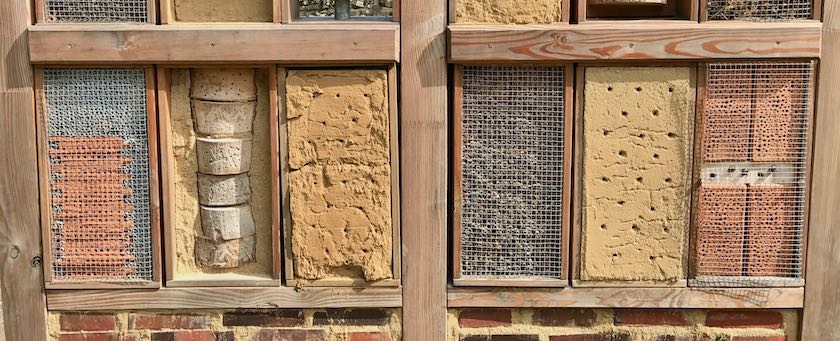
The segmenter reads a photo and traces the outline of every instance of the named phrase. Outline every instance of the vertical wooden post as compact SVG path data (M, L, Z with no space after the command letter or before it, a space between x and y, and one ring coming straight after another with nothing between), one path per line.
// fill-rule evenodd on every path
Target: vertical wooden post
M822 48L819 79L817 110L815 121L811 200L810 207L810 221L806 275L806 286L802 333L802 340L840 340L840 330L837 326L837 317L840 313L840 286L836 284L837 272L840 267L840 211L838 207L840 196L838 189L840 182L840 120L840 86L840 0L825 0Z
M400 78L401 108L400 113L402 177L402 245L403 259L410 260L403 263L403 341L446 340L446 284L447 178L447 79L446 44L447 0L424 0L419 1L401 1L401 73Z
M33 75L28 55L27 27L31 23L30 0L7 0L0 2L0 277L6 340L45 340L47 336L46 327L46 312L41 265L40 229L39 225L38 190L33 82Z

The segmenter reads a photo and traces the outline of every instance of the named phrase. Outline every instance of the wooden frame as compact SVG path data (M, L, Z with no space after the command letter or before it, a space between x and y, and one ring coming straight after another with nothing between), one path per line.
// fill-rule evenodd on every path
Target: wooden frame
M43 24L52 25L78 25L73 23L51 23L46 21L46 0L34 0L35 23L43 25ZM146 25L155 25L157 22L157 0L146 0L148 13ZM163 13L163 8L161 8L161 16ZM99 25L109 25L107 24L96 24ZM129 25L134 23L125 23Z
M156 108L155 74L153 66L133 66L128 68L145 69L147 109L147 128L149 163L149 206L152 259L152 280L147 282L129 283L117 283L92 281L88 282L52 282L52 271L51 222L50 183L44 179L49 179L47 140L47 110L45 102L43 72L46 67L34 68L37 124L38 158L39 190L40 194L41 236L43 244L44 278L46 289L115 289L138 288L157 288L161 286L160 213L158 163L158 114Z
M571 18L572 7L573 7L572 3L578 0L556 0L559 2L560 14L561 16L559 22L562 23L569 23ZM448 24L457 24L457 0L448 0L448 5L447 9L448 15Z
M812 158L813 144L815 96L816 82L818 65L816 60L806 60L814 63L810 78L808 101L811 105L807 114L807 129L805 135L805 146L806 150L804 161L806 176L803 195L804 199L802 235L803 237L801 254L802 258L801 267L802 277L796 280L780 277L755 278L746 276L733 278L751 279L760 282L767 282L767 285L751 285L750 288L763 287L805 287L805 271L807 260L807 249L809 230L810 195L811 191ZM693 147L695 154L699 154L702 149L703 112L707 79L706 72L709 62L700 62L697 67L697 97L695 110L694 133L694 142ZM690 243L689 248L688 287L708 287L711 285L705 285L703 279L696 276L696 266L698 207L694 203L691 208ZM692 164L691 195L693 203L699 202L699 191L701 183L701 170L703 162L701 157L695 157ZM786 283L778 284L772 283L781 279ZM738 62L756 62L753 60L742 60ZM713 278L712 282L719 282Z
M663 0L666 4L627 2L611 0L603 0L596 4L590 4L585 0L577 0L577 21L581 23L588 22L606 20L621 20L648 19L659 20L663 19L696 22L698 21L698 9L699 5L697 0ZM610 2L614 2L614 4L607 4Z
M314 17L300 18L299 4L298 0L273 0L276 1L280 1L280 18L279 22L286 23L326 23L332 21L332 24L338 24L388 21L399 22L400 20L400 0L392 0L392 16L388 17L353 17L349 20L343 21L334 21L330 16L320 17Z
M822 8L823 0L812 0L813 7L812 10L812 16L811 20L819 22L822 16ZM710 20L708 18L708 0L699 0L699 22L710 22ZM713 20L711 22L715 22Z
M400 182L400 160L399 127L397 73L397 66L392 64L385 66L387 73L389 115L391 184L392 255L392 278L369 283L363 279L345 278L314 280L300 280L296 278L294 268L294 258L292 244L292 223L290 203L288 153L288 138L285 90L286 86L286 77L288 69L283 67L278 68L277 83L283 91L279 91L282 104L279 122L280 132L280 166L279 177L280 181L283 228L282 227L285 283L286 287L399 287L401 283L401 255ZM382 66L371 66L367 68L382 68Z
M571 214L571 206L573 150L573 134L574 110L573 112L575 70L572 64L558 64L563 68L564 76L564 120L563 201L561 244L561 272L558 279L547 279L543 280L529 279L473 279L461 277L461 244L462 180L461 176L462 170L462 134L463 96L462 87L463 65L455 65L454 79L452 120L453 132L451 145L452 151L451 167L453 204L452 219L452 256L453 282L454 286L503 286L526 287L564 287L568 285L569 275L569 257Z
M588 63L578 64L576 73L575 130L575 139L574 148L575 152L574 187L575 197L573 201L573 208L574 222L572 226L572 265L573 269L572 278L573 287L592 288L682 288L687 286L689 238L689 232L691 224L691 217L689 216L684 223L684 241L682 258L683 271L681 280L670 283L655 281L587 281L580 279L582 257L581 252L584 217L582 205L584 182L583 171L584 149L584 103L586 71L588 67L622 66L633 67L690 67L692 71L692 78L689 83L695 86L694 100L696 104L697 88L696 63L676 62L660 63ZM687 180L684 191L687 210L691 208L691 182ZM692 135L686 140L693 144L693 125L690 129ZM692 178L693 169L689 168L688 180ZM688 161L693 159L693 149L688 156ZM693 110L696 106L691 106L692 114L696 114ZM692 116L692 126L694 121Z
M277 97L276 68L272 65L228 65L224 67L236 67L262 69L267 72L269 99L269 134L271 158L272 192L271 230L272 240L272 273L262 276L219 273L179 278L176 272L177 250L175 233L176 227L174 215L175 207L175 194L174 171L177 162L173 156L172 132L170 110L171 68L188 69L198 67L209 67L205 65L189 65L158 69L158 83L161 141L161 156L163 211L163 227L166 273L166 287L174 287L271 287L280 285L280 221L279 184L276 178L279 173L279 159L278 116L279 112Z

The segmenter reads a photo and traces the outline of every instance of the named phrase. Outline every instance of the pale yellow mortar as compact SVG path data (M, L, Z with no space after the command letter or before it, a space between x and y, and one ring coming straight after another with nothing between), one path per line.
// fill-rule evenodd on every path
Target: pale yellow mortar
M272 0L173 0L176 20L180 22L273 22L273 17Z
M488 23L511 24L538 24L559 22L561 19L561 4L560 0L531 0L527 1L505 0L457 0L456 5L456 14L458 23Z

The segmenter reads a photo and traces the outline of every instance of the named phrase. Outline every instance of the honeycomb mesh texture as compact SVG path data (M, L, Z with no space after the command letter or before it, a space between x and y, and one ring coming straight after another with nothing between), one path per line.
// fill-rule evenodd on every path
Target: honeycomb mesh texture
M44 105L47 120L48 162L51 209L52 282L139 282L152 280L152 246L150 212L148 135L147 130L147 105L145 69L46 69L44 73Z
M702 113L700 186L698 194L696 237L696 276L700 285L741 287L758 286L791 286L801 282L802 270L807 174L807 134L813 97L812 80L815 65L811 62L751 62L747 63L710 63L706 71L707 81Z
M483 279L559 279L561 275L564 139L564 75L562 67L464 66L463 71L462 157L461 274L463 278Z
M351 0L351 16L356 17L387 17L392 16L393 0L365 0L361 1ZM298 0L299 17L304 18L330 17L334 16L334 0Z
M119 22L134 23L148 23L148 0L44 0L46 21L53 23L115 23Z
M708 20L738 20L761 21L776 21L812 19L813 15L813 0L708 0L707 5L707 12Z

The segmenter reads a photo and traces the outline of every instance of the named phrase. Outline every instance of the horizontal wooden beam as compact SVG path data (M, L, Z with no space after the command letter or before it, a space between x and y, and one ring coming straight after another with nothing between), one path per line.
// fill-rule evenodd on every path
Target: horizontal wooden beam
M140 64L163 63L229 63L233 62L256 63L313 64L393 63L399 60L399 24L388 22L338 25L318 24L296 25L263 24L199 25L37 25L29 28L29 52L33 64Z
M821 46L821 24L817 22L785 23L734 23L730 22L714 23L639 23L618 22L610 23L535 25L450 25L450 62L457 63L508 61L528 62L551 61L638 60L667 59L684 60L698 60L743 58L819 58Z
M448 307L525 307L614 308L765 308L799 308L803 306L804 288L637 288L576 288L554 289L502 289L480 288L451 288L448 293Z
M50 311L131 310L202 309L274 308L391 308L402 307L402 293L400 288L306 288L298 289L290 287L256 288L218 287L216 288L165 288L157 290L47 290L47 307Z

